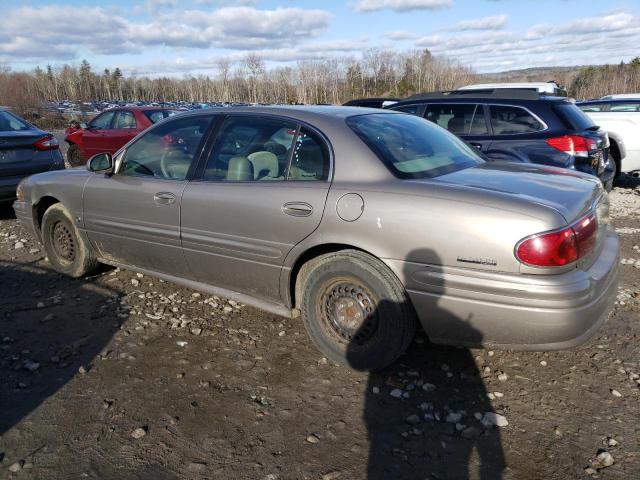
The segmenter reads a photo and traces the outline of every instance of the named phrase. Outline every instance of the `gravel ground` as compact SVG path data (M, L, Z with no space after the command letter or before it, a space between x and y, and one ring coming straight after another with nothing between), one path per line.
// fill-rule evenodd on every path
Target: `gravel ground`
M584 346L565 352L529 353L436 347L419 334L406 356L390 369L371 375L332 365L313 347L299 321L281 318L223 299L205 295L132 272L108 269L93 277L75 281L52 272L40 249L17 225L9 209L0 211L0 478L195 479L476 479L625 479L640 478L640 181L628 177L612 194L612 220L622 240L622 273L617 305L606 326Z

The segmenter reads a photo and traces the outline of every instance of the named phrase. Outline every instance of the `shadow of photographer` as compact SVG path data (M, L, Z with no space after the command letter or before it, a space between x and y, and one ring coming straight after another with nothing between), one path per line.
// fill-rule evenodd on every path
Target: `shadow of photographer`
M369 374L364 404L364 420L368 431L369 451L367 480L432 479L472 479L493 480L502 478L505 462L499 428L494 424L501 419L494 410L474 358L469 349L438 346L429 343L420 331L405 356L389 368ZM438 306L439 295L430 295L426 302L429 317L446 319L446 327L470 344L482 344L482 334L472 326L470 319L463 320ZM429 291L442 292L445 286L441 269L434 267L429 276ZM413 251L407 258L438 258L432 250ZM415 283L415 265L405 261L404 278ZM383 298L376 306L375 316L398 309L390 309ZM351 341L346 358L359 347Z
M81 370L90 371L92 363L109 343L126 316L121 313L116 315L118 292L86 280L76 280L34 265L0 262L0 276L3 288L0 302L0 410L0 451L12 444L12 428L73 379Z

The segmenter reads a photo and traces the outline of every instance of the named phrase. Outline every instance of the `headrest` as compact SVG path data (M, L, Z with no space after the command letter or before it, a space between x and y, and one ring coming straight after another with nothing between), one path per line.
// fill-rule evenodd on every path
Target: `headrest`
M254 181L254 171L252 163L245 157L237 156L239 157L232 157L229 162L226 178L227 181Z

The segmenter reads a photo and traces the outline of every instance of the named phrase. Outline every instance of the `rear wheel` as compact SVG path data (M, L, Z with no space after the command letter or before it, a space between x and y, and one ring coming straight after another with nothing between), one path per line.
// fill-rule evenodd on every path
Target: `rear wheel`
M304 265L299 275L300 308L305 326L314 343L331 360L359 370L376 370L392 364L407 348L414 336L416 327L415 314L402 285L388 267L375 258L357 250L346 250L318 257Z
M42 222L42 236L44 249L51 264L56 271L78 278L97 269L98 263L90 248L79 234L73 223L71 216L60 203L52 205L45 213Z
M86 161L78 145L74 144L71 144L67 152L67 160L71 167L75 167L85 165Z

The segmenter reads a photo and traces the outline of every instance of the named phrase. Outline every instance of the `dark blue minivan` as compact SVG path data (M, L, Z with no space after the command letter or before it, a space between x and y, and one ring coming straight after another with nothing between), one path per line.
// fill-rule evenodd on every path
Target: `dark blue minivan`
M394 104L386 108L421 116L449 130L479 150L490 160L535 163L578 170L599 177L607 190L611 190L617 170L615 162L609 158L609 141L606 132L602 130L569 99L562 97L545 96L531 90L501 89L486 90L464 90L419 94Z

